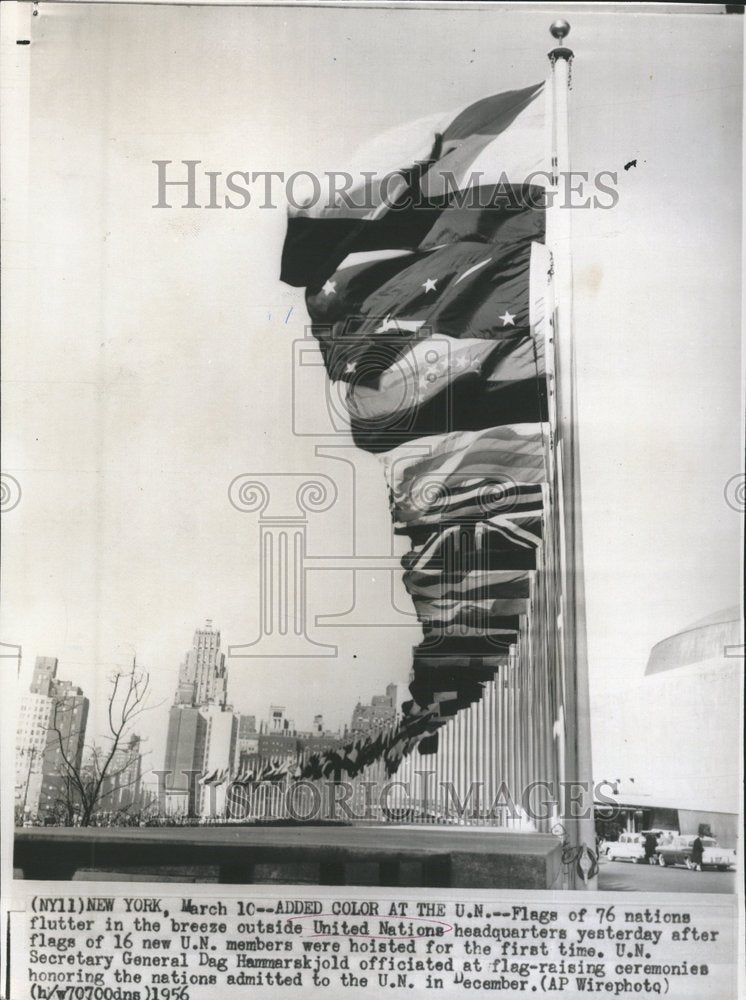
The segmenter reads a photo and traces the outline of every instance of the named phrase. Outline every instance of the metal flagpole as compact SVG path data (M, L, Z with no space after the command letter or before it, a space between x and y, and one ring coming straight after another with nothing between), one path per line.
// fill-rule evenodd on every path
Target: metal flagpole
M572 795L582 794L574 807L566 797L563 822L578 857L570 876L576 888L596 888L596 877L590 877L595 867L595 842L584 586L578 443L575 357L572 322L571 210L560 197L561 178L566 177L570 169L568 114L568 96L573 52L562 43L571 29L567 21L559 20L551 24L550 31L559 44L548 53L552 66L554 137L553 148L554 198L547 214L547 241L553 253L556 290L556 305L554 334L557 365L557 455L561 478L559 483L564 541L562 547L562 631L566 658L565 697L566 741L565 780L578 783Z

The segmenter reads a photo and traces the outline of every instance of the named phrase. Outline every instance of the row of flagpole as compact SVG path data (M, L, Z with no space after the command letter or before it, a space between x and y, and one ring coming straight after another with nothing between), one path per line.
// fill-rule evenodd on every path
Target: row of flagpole
M546 671L541 669L526 625L518 643L497 669L495 680L485 684L482 698L450 719L440 731L437 752L423 756L415 751L403 756L393 774L382 756L353 776L336 769L314 780L303 776L310 754L309 750L288 759L254 760L232 774L226 769L203 774L198 778L203 812L211 816L217 807L223 818L247 820L292 817L293 809L305 815L304 799L292 795L292 785L316 786L317 792L311 799L320 810L308 819L354 819L419 824L440 823L487 826L511 830L549 830L554 812L532 818L523 797L523 789L537 777L550 782L555 775L550 763L556 760L555 748L547 743L547 719L555 709L543 700L548 690ZM348 785L341 807L328 787ZM396 737L398 721L383 728L383 737Z
M385 799L377 798L368 818L392 822L478 824L507 829L547 831L560 826L565 843L581 855L594 841L580 501L572 305L571 212L556 196L547 212L547 245L551 251L555 301L551 328L543 330L550 383L550 438L546 450L548 492L545 499L543 541L531 582L528 615L522 616L518 641L498 667L494 679L484 685L482 698L449 718L438 730L438 748L433 754L417 754L414 742L401 737L401 719L381 728L378 758L358 767L365 737L322 759L308 751L286 761L254 761L235 774L220 772L200 776L201 798L213 788L243 788L250 819L271 814L281 819L288 814L288 792L292 784L349 786L349 805L355 815L370 786L387 789ZM570 26L556 21L551 30L559 44L551 53L552 159L555 186L569 169L568 98L571 51L562 44ZM560 816L560 782L576 782L581 792L581 816ZM526 809L525 792L539 781L547 792L544 808ZM321 819L346 818L320 790ZM569 887L593 886L593 878L578 879L574 867L565 873Z

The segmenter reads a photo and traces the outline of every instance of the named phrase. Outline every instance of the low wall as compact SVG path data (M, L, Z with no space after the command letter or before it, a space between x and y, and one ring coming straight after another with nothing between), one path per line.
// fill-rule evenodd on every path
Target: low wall
M557 888L561 881L561 843L548 834L517 834L474 829L378 827L271 826L231 826L207 828L33 828L16 830L13 861L19 878L43 880L89 878L116 880L118 876L178 880L249 884L256 881L337 885L376 884L385 886L414 885L435 887L540 889Z

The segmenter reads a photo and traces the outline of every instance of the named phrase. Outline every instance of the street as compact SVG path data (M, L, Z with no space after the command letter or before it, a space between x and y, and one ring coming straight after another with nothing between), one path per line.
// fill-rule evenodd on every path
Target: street
M626 861L609 861L602 857L600 861L600 868L598 881L599 889L608 890L664 892L734 893L736 873L733 869L727 872L709 871L695 872L682 867L661 867L657 865L636 864Z

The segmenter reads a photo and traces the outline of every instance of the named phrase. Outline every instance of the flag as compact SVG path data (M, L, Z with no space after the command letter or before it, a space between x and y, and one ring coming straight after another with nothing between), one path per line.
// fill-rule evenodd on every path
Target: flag
M379 747L390 774L418 742L434 750L438 731L451 715L477 701L519 637L529 608L532 574L539 568L551 470L550 395L544 338L550 335L552 262L545 245L544 187L549 177L545 121L545 87L541 84L479 100L463 110L392 131L360 155L365 174L334 199L312 198L290 213L282 263L282 280L306 287L306 305L329 378L340 384L354 442L379 457L387 480L394 531L409 536L413 548L403 557L404 581L423 628L423 641L415 648L410 695L399 724Z
M410 684L410 692L416 705L421 706L437 703L440 717L447 719L481 698L483 683L493 680L500 667L508 662L509 645L505 649L485 648L469 656L455 650L464 648L463 644L449 647L445 642L439 645L424 642L414 649L413 678Z
M502 632L517 633L519 627L518 616L521 612L526 613L527 601L503 602L499 600L434 600L422 601L414 599L419 620L426 629L447 634L448 628L456 630L460 627L480 630ZM505 610L519 612L514 614L503 614Z
M308 780L317 780L321 778L323 774L322 769L321 755L317 752L313 752L309 757L305 764L302 766L301 777Z
M291 210L282 260L281 279L292 285L318 288L349 254L369 251L409 249L446 242L449 233L463 239L468 234L486 233L521 214L523 227L532 218L531 209L546 183L543 129L544 83L486 98L455 114L435 115L382 137L370 150L360 151L361 168L351 190L324 201L312 192L306 204ZM454 203L453 194L468 191L471 214ZM515 206L520 196L531 197L530 207L520 213ZM506 207L513 198L513 216L508 215Z
M383 757L387 775L390 777L396 772L404 756L405 748L408 742L408 738L404 735L400 733L395 739L390 742L384 751Z
M548 435L542 424L522 424L490 428L480 431L455 431L415 440L382 456L382 462L388 485L395 531L410 534L412 529L430 524L462 523L475 520L486 521L491 515L541 511L547 468L546 446Z
M288 770L288 765L286 761L282 761L277 758L273 758L264 765L259 778L260 781L270 781L279 780L287 774Z
M515 602L528 598L530 585L530 570L494 570L475 568L449 570L447 562L446 568L424 569L416 568L404 573L403 580L405 587L416 603L422 600L468 599L493 599L507 602L499 611L514 608L513 613L522 613L525 609Z
M519 518L498 516L483 522L447 523L438 528L437 522L421 531L410 532L415 542L412 549L402 558L402 567L408 571L433 572L440 570L447 575L465 577L475 561L479 560L482 571L536 569L536 557L541 545L543 526L541 517L527 517ZM477 540L477 528L481 529L481 537Z
M475 430L516 421L542 421L547 417L547 398L542 359L536 358L536 345L528 335L495 341L475 340L456 341L439 333L426 340L421 340L377 376L375 385L364 383L349 387L345 401L354 442L366 450L377 453L450 427Z
M246 767L241 769L233 780L233 784L241 785L245 787L251 784L255 781L255 775L253 769Z

